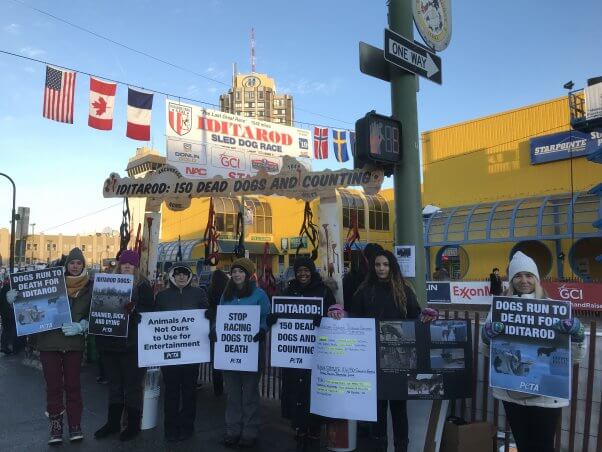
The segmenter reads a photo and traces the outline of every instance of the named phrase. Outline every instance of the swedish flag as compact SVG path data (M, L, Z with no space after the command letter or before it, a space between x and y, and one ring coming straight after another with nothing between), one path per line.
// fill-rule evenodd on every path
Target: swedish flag
M333 129L333 144L335 157L338 162L345 162L349 160L349 157L347 149L347 145L346 130L341 130Z

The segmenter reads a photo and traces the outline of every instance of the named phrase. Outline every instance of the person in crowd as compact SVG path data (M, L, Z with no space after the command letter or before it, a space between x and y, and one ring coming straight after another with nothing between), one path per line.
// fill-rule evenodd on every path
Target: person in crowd
M356 250L352 252L350 270L344 275L342 280L343 290L343 296L344 306L348 307L351 305L354 295L360 285L368 272L368 265L375 252L382 250L382 247L376 243L368 243L362 251Z
M320 441L321 421L319 416L310 413L311 369L302 369L282 368L281 408L283 417L291 420L293 428L297 431L296 438L299 444L298 450L306 452L320 451ZM290 280L283 295L294 297L318 297L323 299L322 314L313 319L315 328L319 326L321 319L336 302L332 291L326 286L317 272L314 262L308 257L297 257L294 262L295 279ZM267 319L267 326L270 327L275 324L278 319L278 314L268 314Z
M258 437L260 417L259 418L260 397L258 384L261 372L223 371L223 376L227 398L226 400L224 445L228 447L237 446L243 448L250 448L255 446ZM255 305L260 306L260 330L253 336L253 341L262 343L265 341L267 329L266 318L270 311L270 304L266 293L256 285L256 281L252 279L256 269L254 264L249 258L239 258L233 262L230 273L231 277L226 286L220 300L220 305ZM217 339L215 329L211 329L210 338L214 343ZM260 352L259 371L263 361Z
M560 419L562 407L569 405L569 400L555 397L540 396L519 392L493 388L493 397L503 402L505 412L519 452L553 452L557 426ZM541 286L538 268L534 260L518 250L510 261L508 270L509 286L504 296L538 299L548 299L547 294ZM573 362L579 362L585 354L584 339L584 329L579 319L574 317L568 320L559 321L553 326L561 334L569 334L571 339L571 354ZM491 311L481 331L482 349L485 355L489 355L489 345L491 340L504 332L506 326L500 322L491 322Z
M449 281L450 277L449 273L445 267L437 266L433 275L433 280L436 281Z
M109 386L108 397L108 415L106 424L95 432L95 438L100 439L121 431L121 421L124 408L127 415L127 426L119 435L120 440L125 441L134 439L140 431L140 427L143 404L143 385L146 369L138 367L138 324L140 317L139 313L153 310L154 298L152 289L148 280L140 274L139 266L140 262L138 252L131 250L123 250L119 256L116 274L134 275L131 301L125 305L125 313L129 315L127 337L101 336L96 336L96 345L103 363Z
M217 269L212 272L208 288L208 297L212 319L214 318L221 298L229 279L228 275L220 269ZM214 368L212 364L212 378L214 393L217 396L222 396L224 388L222 371ZM212 363L213 363L214 347L211 347Z
M0 338L0 352L9 355L16 352L16 345L17 341L16 326L14 315L13 306L7 301L7 294L10 289L10 285L8 277L3 282L3 284L0 290L0 312L2 332Z
M489 277L490 281L490 294L496 296L502 295L503 290L502 281L499 272L499 268L495 267L497 268L493 268L492 272Z
M348 310L351 317L368 318L379 320L421 319L424 323L434 320L438 317L438 313L435 309L427 308L422 313L414 291L404 278L394 255L391 251L381 249L375 252L370 262L368 273L356 292ZM408 422L405 400L379 400L377 407L377 420L373 433L378 452L387 452L387 407L389 407L392 416L395 452L406 452L408 447ZM337 315L334 311L328 315L339 319L341 314Z
M92 291L92 281L85 267L85 259L80 248L73 248L65 259L66 274L65 278L72 322L63 324L61 329L43 332L31 337L39 351L43 373L46 383L47 413L50 423L50 437L47 443L54 446L63 442L63 414L66 407L69 430L69 438L71 442L81 441L84 437L82 432L81 423L83 407L80 382L80 373L87 329ZM7 293L7 299L12 305L18 294L16 290L12 290Z
M165 439L170 442L189 439L194 433L194 424L196 413L196 386L198 371L198 364L182 364L184 365L163 366L161 369L165 388L164 407L164 419ZM199 309L209 309L206 292L200 288L191 286L192 272L188 266L181 263L176 263L169 271L169 287L157 294L156 301L156 310L161 311L169 311Z

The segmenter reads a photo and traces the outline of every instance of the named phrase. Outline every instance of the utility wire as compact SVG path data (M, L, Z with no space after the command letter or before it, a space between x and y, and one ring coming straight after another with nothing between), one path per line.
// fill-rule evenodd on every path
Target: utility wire
M122 205L123 201L121 201L118 203L98 210L81 216L70 220L61 224L46 228L42 231L38 233L41 234L53 229L66 225L85 218L95 215L99 213L113 208Z

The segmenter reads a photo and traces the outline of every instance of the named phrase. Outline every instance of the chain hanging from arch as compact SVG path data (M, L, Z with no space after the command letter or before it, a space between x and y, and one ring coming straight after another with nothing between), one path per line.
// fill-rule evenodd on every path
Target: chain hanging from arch
M131 217L129 206L129 202L127 196L124 199L122 210L122 219L119 231L120 233L120 247L116 257L118 259L121 253L126 250L129 244L131 236L131 229L130 225Z
M240 258L245 257L244 232L244 219L243 214L240 210L237 215L236 228L236 236L238 241L234 248L233 252L236 258Z

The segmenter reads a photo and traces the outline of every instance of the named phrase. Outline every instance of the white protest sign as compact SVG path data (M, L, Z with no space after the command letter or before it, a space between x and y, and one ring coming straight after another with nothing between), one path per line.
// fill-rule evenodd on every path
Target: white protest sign
M271 366L276 367L311 369L316 339L315 328L312 320L307 318L316 315L322 315L323 298L297 297L272 297L272 312L279 316L277 323L271 329Z
M217 307L216 326L217 341L214 346L214 368L224 370L247 371L258 371L258 358L259 346L258 342L253 342L253 337L259 332L260 316L260 306L221 305Z
M146 313L141 313L141 321L138 327L138 367L164 366L210 362L210 344L208 336L210 329L209 321L205 317L205 310L180 310Z
M324 318L317 332L317 340L311 377L311 397L310 412L316 414L332 418L371 421L377 421L377 387L375 319L345 318L338 321L330 318Z
M405 277L416 277L416 260L415 245L409 245L407 246L403 245L401 246L395 246L395 255L402 274Z

